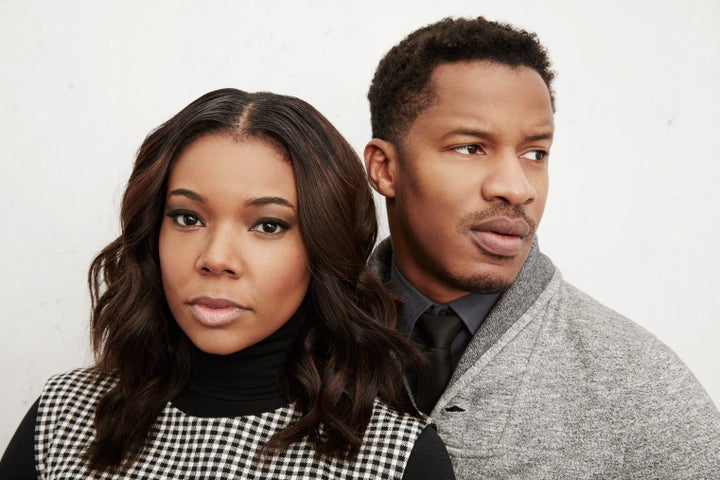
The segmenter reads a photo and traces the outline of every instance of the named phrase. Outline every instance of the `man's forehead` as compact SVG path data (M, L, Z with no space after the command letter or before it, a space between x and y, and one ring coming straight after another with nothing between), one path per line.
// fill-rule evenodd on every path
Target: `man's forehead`
M435 95L462 92L466 93L470 90L480 93L492 93L496 94L509 87L516 86L524 88L529 86L535 87L538 92L543 92L543 97L547 96L548 102L551 106L549 89L539 73L530 67L522 65L514 66L482 60L438 64L433 70L431 76L431 85Z
M546 135L554 130L554 116L549 91L539 74L528 67L513 67L487 62L460 62L440 65L434 72L434 96L432 104L417 116L416 120L443 123L448 130L465 129L492 131L497 124L502 122L514 124L528 135Z

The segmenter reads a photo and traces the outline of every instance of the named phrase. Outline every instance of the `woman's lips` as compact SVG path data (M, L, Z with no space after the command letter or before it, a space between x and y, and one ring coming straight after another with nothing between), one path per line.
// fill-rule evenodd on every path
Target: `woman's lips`
M246 313L249 309L227 299L204 297L199 297L189 301L191 313L197 321L205 326L214 327L221 327L229 324Z
M474 225L470 229L471 235L478 246L487 253L494 256L503 257L513 257L521 253L523 246L523 239L531 233L532 229L528 223L521 218L517 218L499 217Z

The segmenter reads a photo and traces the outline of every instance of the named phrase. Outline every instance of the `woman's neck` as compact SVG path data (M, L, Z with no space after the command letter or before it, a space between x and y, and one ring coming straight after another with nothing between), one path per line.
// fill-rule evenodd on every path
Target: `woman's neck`
M304 315L301 308L277 331L265 339L240 351L227 355L217 355L206 353L193 346L192 376L188 386L173 402L174 406L187 414L202 417L230 417L257 414L277 409L287 403L287 398L282 386L282 377L289 357L293 352L304 323Z

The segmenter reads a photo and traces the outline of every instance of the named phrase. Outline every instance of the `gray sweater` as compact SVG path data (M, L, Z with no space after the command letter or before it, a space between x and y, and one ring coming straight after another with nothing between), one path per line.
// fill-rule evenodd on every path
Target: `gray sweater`
M720 479L720 413L694 376L667 346L636 324L604 306L564 281L552 262L539 251L535 243L516 281L505 291L467 347L450 382L431 414L448 449L458 479L533 479L540 478L567 479ZM389 240L377 248L370 265L381 278L388 279L392 252Z

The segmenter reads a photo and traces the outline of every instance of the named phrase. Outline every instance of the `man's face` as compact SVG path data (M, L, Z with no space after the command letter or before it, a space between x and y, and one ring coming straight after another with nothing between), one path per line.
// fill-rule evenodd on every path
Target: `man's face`
M545 206L548 188L548 155L554 130L553 113L548 89L538 73L527 67L513 67L482 61L442 64L433 71L432 80L437 101L415 119L400 145L373 139L366 149L366 160L371 183L387 199L388 215L396 261L402 273L421 292L436 302L445 303L471 292L486 293L503 291L513 282L528 254ZM373 162L374 158L385 158L383 166Z

